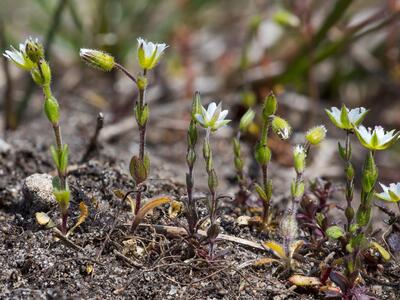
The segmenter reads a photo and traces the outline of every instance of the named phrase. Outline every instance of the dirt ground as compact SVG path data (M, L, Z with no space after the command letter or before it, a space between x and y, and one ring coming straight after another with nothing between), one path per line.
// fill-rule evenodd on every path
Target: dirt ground
M283 274L277 264L255 267L251 262L264 257L272 257L271 252L251 246L225 240L218 241L217 256L212 263L206 256L208 249L204 242L193 249L192 242L183 236L168 234L159 230L159 225L178 227L185 223L183 216L171 218L167 205L156 209L144 219L144 223L133 234L129 232L131 218L130 207L114 196L114 189L126 191L133 186L125 164L130 151L122 147L116 142L101 145L100 149L87 162L79 163L88 139L84 134L75 137L76 131L66 128L66 140L75 142L71 145L72 160L69 181L73 194L70 212L70 226L78 218L80 201L84 201L89 207L89 216L70 238L82 251L70 247L55 239L52 233L37 224L34 217L37 207L27 204L21 191L24 178L34 173L51 173L53 169L47 147L50 142L50 134L35 135L39 127L46 128L47 123L38 121L8 137L12 148L0 156L0 188L1 210L0 253L1 269L0 274L1 298L8 299L237 299L322 299L324 295L315 288L297 288L287 281L288 274ZM280 240L279 232L260 233L257 228L239 224L238 217L251 212L241 212L230 200L221 202L221 233L257 243L271 239ZM171 172L173 162L157 167L163 156L156 160L146 196L168 195L177 201L186 193L182 181ZM367 284L369 291L382 299L396 299L400 296L397 283L400 273L397 263L391 262L383 266L384 271L371 270L368 275L372 281ZM319 249L304 247L300 254L298 273L310 276L318 276L320 262L335 249L329 244ZM46 211L53 219L58 221L58 209L55 203ZM199 200L201 215L206 213L204 200ZM149 151L153 154L163 150L150 145ZM222 191L229 190L229 182L224 182ZM176 148L184 148L183 140ZM110 232L116 218L117 222L114 230ZM207 191L200 186L199 192ZM176 173L184 169L175 168ZM28 134L31 138L23 139Z

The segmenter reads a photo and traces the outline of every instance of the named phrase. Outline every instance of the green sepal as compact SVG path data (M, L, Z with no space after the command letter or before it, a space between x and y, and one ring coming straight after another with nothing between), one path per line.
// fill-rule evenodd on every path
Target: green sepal
M241 117L239 125L239 130L241 131L245 131L248 127L253 121L255 116L255 113L250 107L242 117Z
M201 97L199 92L197 90L194 95L192 103L191 112L192 119L195 123L196 122L196 118L195 116L196 114L200 114L202 113L201 106L202 106L201 101Z
M267 97L264 102L263 113L263 117L264 121L268 120L268 119L270 116L275 114L277 109L277 100L274 94L272 93L270 93Z

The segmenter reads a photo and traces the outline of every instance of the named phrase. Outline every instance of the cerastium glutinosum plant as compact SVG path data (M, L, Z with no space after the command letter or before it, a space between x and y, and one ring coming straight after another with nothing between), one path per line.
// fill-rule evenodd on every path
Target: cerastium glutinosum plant
M304 144L295 146L293 152L293 159L296 176L291 185L291 207L286 212L281 221L280 228L283 239L283 243L282 245L274 241L268 241L264 243L264 246L272 251L285 262L284 265L289 271L293 266L293 256L303 243L301 240L297 240L298 236L298 225L296 217L299 205L305 190L304 173L306 166L306 159L309 153L311 146L320 144L325 138L326 134L326 130L324 126L316 126L308 131L306 134L306 141Z
M51 89L51 70L49 65L44 56L44 52L42 44L36 39L30 38L20 45L18 51L14 48L10 51L6 50L4 56L21 68L30 72L35 83L42 88L45 100L44 103L44 111L53 128L57 147L51 146L51 153L58 172L58 176L53 177L53 193L60 207L61 215L61 230L63 234L67 234L67 226L68 210L70 199L70 192L67 180L68 152L68 144L63 144L59 122L60 120L60 114L58 101L53 95Z
M351 160L352 150L350 138L351 134L354 134L354 128L360 125L368 111L363 107L352 109L348 109L344 104L340 110L336 107L332 107L331 110L325 110L328 116L334 125L345 132L346 136L345 145L343 146L339 141L338 146L340 156L345 163L346 185L345 196L347 205L345 211L347 222L346 229L348 233L354 217L354 210L352 206L352 203L354 191L354 169Z
M377 126L373 129L360 125L367 111L365 108L358 108L350 110L343 106L341 110L334 108L327 112L331 120L337 127L345 130L347 134L345 147L339 144L339 154L346 164L345 170L347 182L345 194L347 203L345 213L347 220L345 231L337 225L327 228L327 234L330 238L340 240L343 247L343 251L348 253L343 260L345 271L343 275L333 270L330 275L331 280L343 287L341 292L343 297L350 297L356 288L355 284L362 267L362 254L364 250L373 247L378 250L385 259L389 259L390 256L384 248L377 243L370 240L367 235L370 223L373 197L375 195L375 187L378 177L378 169L375 163L374 155L376 151L386 149L395 143L398 139L400 133L393 130L387 133L382 127ZM354 170L350 162L351 156L350 134L354 132L356 134L361 144L369 150L365 159L361 177L361 192L360 205L354 215L354 209L351 204L353 195ZM379 196L386 196L385 189L384 194Z
M241 135L246 132L246 131L252 122L255 116L255 113L250 107L246 112L241 118L239 123L239 127L236 135L233 139L234 166L235 166L237 181L238 179L239 190L236 194L235 199L236 204L241 205L241 206L245 205L246 199L249 197L250 193L248 189L248 185L249 185L245 176L244 167L244 160L243 156L241 152L241 142L240 144Z
M92 66L103 71L110 71L114 69L119 69L135 83L139 91L139 95L134 107L135 116L139 131L139 151L138 155L134 155L131 159L129 169L136 186L136 190L135 215L138 215L141 208L143 186L149 175L150 169L150 160L148 155L145 150L146 142L146 131L149 118L149 108L146 102L146 91L148 84L148 71L153 69L159 61L164 51L168 47L165 43L160 44L148 42L141 38L137 38L138 44L137 52L138 62L142 72L136 77L120 64L116 62L112 56L102 51L89 49L81 49L80 54L81 58Z
M211 260L213 257L214 247L215 241L219 233L219 227L216 222L218 217L217 211L218 207L218 199L217 195L218 179L216 172L214 168L212 150L210 140L211 133L213 133L230 122L230 120L224 120L228 113L228 110L222 110L222 103L217 104L215 102L211 102L208 106L207 110L201 105L201 113L194 114L197 121L206 131L203 147L203 156L205 161L207 176L208 174L208 185L210 193L208 199L208 208L210 221L210 225L207 231L207 235L210 245L210 252Z
M200 93L196 92L193 99L191 110L191 120L188 128L187 137L187 146L186 161L188 168L188 173L186 173L186 178L187 198L183 202L185 206L185 214L187 221L187 231L189 236L193 236L197 232L199 224L199 219L196 202L193 197L194 179L193 171L195 162L197 158L196 150L196 146L198 138L197 123L196 114L201 114L201 106Z
M268 178L268 168L271 158L271 151L268 145L268 136L271 128L280 138L284 140L288 139L291 133L291 127L287 121L275 115L277 110L277 100L274 94L272 93L265 98L262 114L262 125L260 138L256 146L255 155L256 160L260 166L262 174L262 180L261 184L255 184L255 187L258 194L263 203L263 208L262 229L269 223L270 215L270 203L272 195L272 180Z

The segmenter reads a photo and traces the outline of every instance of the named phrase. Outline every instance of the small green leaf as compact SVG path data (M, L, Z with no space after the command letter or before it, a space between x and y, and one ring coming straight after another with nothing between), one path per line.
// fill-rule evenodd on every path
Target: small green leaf
M254 185L257 192L259 196L263 201L267 202L269 201L268 197L266 193L263 189L259 184L255 183Z
M339 239L339 238L344 236L344 232L343 229L338 226L334 225L334 226L329 227L326 231L327 236L332 239Z
M59 169L59 157L58 152L54 146L52 144L50 147L50 150L52 157L57 169Z

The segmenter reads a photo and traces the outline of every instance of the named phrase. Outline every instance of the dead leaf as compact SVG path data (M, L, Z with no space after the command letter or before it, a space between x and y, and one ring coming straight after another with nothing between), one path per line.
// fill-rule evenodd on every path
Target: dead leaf
M86 270L87 275L89 275L93 273L94 268L92 264L87 264L86 267L85 272Z
M182 206L182 202L173 200L170 205L168 212L171 219L174 219L181 213L183 205Z
M293 284L297 286L312 286L321 285L319 278L300 275L293 275L287 280Z
M391 256L387 250L382 246L378 243L374 241L371 242L371 243L374 248L380 253L382 257L385 261L389 261L391 257Z
M282 259L286 259L287 258L285 250L282 245L274 241L268 241L263 243L263 246L270 250L278 257Z
M126 202L127 200L130 205L132 214L135 214L135 210L136 204L134 199L129 195L126 198ZM114 195L118 198L122 200L123 199L124 199L126 194L121 190L120 189L117 189L113 190Z
M256 266L261 266L275 262L280 263L282 263L279 260L271 258L262 258L260 259L255 261L254 264Z
M132 225L131 230L134 231L139 224L147 213L151 210L158 206L171 202L170 198L166 196L163 196L154 198L148 200L145 204L138 212L135 217L134 221Z
M89 210L87 205L82 201L81 201L79 205L80 210L80 214L78 219L76 223L68 232L66 236L68 236L72 234L74 230L78 227L83 223L84 223L89 214Z

